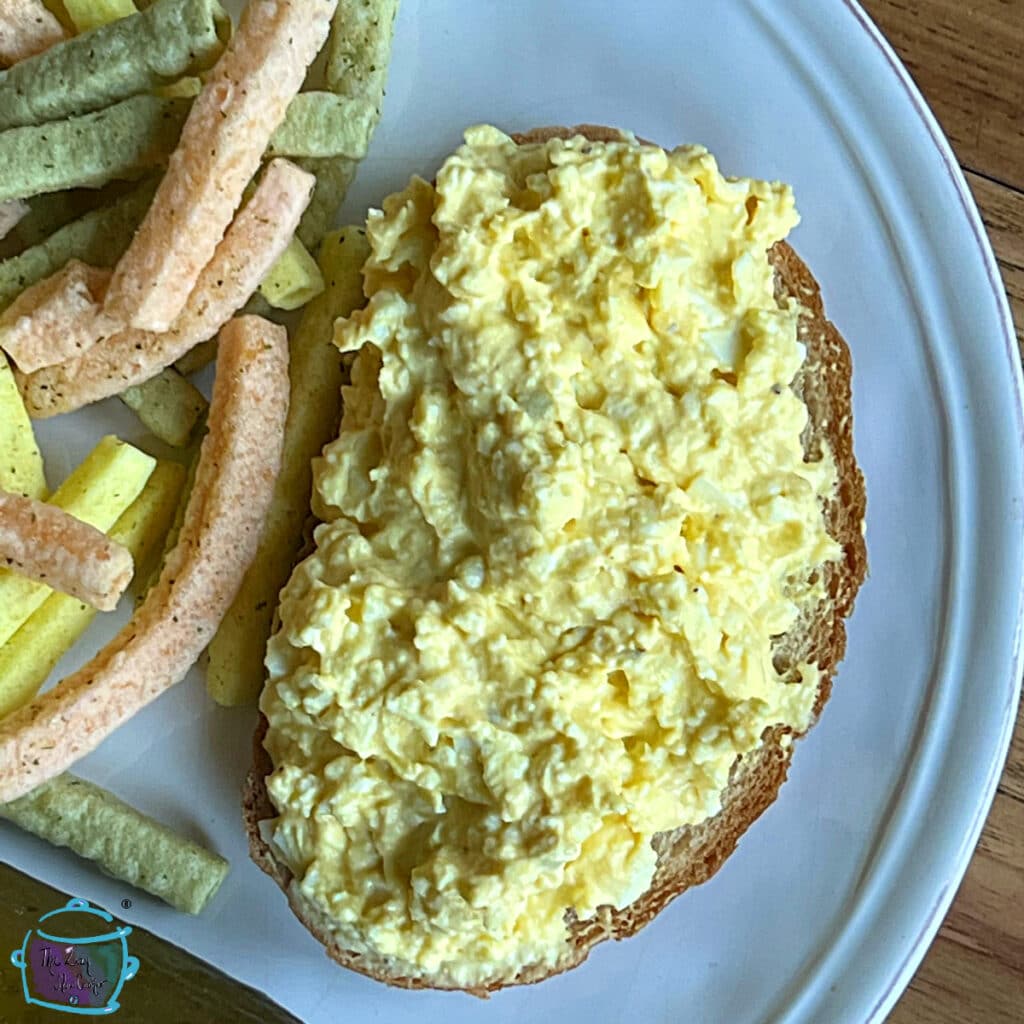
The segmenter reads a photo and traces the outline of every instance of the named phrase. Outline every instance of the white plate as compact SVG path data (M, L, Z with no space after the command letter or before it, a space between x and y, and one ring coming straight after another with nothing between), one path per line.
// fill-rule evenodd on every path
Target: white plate
M286 909L284 897L248 862L237 807L254 715L213 708L198 673L141 714L80 766L80 771L231 857L233 872L213 906L198 921L184 917L7 827L0 831L3 857L41 878L115 910L131 897L125 918L177 942L281 1002L304 1020L469 1021L850 1021L881 1020L911 975L952 898L980 831L1006 753L1017 695L1024 511L1020 369L1007 306L980 219L947 144L905 71L857 6L843 0L405 0L400 16L384 120L344 212L355 219L415 171L429 176L468 124L488 120L510 129L588 121L624 126L666 144L697 140L709 146L729 173L786 179L794 185L804 220L792 240L823 284L828 310L853 352L857 453L868 480L870 573L850 626L849 653L822 721L798 748L791 780L713 882L681 898L633 941L599 947L583 967L537 987L505 992L485 1004L459 994L399 993L333 966ZM138 437L131 416L111 402L41 428L52 481L68 471L102 431ZM78 662L114 630L105 623L75 655Z

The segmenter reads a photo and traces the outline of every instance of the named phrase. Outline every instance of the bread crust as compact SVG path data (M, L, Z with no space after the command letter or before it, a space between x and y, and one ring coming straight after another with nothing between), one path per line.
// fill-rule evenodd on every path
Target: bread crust
M287 867L277 859L260 834L259 823L277 816L264 782L274 766L262 744L268 724L262 714L254 738L254 762L245 784L243 810L252 860L284 890L292 910L339 964L399 988L461 989L482 997L509 985L535 983L583 963L593 946L608 938L623 939L635 934L680 894L714 875L733 851L740 837L776 798L788 772L794 735L788 727L777 726L766 729L761 746L735 762L719 813L700 824L657 834L651 842L659 857L651 886L638 900L623 909L601 907L594 916L581 921L568 909L566 951L555 965L528 965L511 977L497 977L469 988L444 975L424 975L413 965L342 949L331 936L329 922L302 897ZM807 348L806 360L792 386L809 408L808 424L802 439L808 460L820 458L823 448L831 451L837 467L838 488L823 510L828 531L843 549L842 557L822 567L825 597L814 606L804 609L796 626L776 644L775 659L781 670L801 662L816 662L822 670L815 708L815 720L831 693L832 677L846 649L845 621L868 568L863 530L866 503L864 480L853 453L850 353L842 337L825 315L820 289L809 269L786 242L778 242L769 253L775 272L776 299L796 299L801 307L798 335ZM511 136L519 144L583 135L592 141L620 141L623 133L603 126L579 125L573 128L547 127Z

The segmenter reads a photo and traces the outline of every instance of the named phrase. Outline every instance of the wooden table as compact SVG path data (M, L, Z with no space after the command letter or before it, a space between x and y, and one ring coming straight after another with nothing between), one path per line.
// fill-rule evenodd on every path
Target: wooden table
M951 140L978 203L996 253L1011 302L1019 343L1024 351L1024 0L861 0L903 59ZM912 983L890 1017L891 1024L1016 1024L1024 1023L1024 711L1022 707L1008 761L988 822L966 877L939 934Z

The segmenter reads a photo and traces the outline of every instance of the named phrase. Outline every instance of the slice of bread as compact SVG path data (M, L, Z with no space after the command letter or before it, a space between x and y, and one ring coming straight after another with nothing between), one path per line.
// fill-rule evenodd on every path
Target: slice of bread
M800 662L816 662L822 670L814 715L820 713L830 693L832 676L846 649L845 621L868 568L862 528L866 502L863 478L852 451L851 358L844 340L825 316L819 286L805 264L788 244L780 241L771 251L777 298L795 297L803 309L799 324L800 340L807 346L807 359L792 386L809 410L808 424L802 439L807 460L816 461L826 447L836 461L838 481L836 492L823 510L829 534L843 547L843 558L821 567L826 598L803 610L796 626L775 644L775 662L781 672ZM565 950L556 965L527 966L512 976L497 975L469 991L481 996L505 986L536 982L580 964L595 944L609 938L623 939L634 934L679 894L711 877L735 849L738 839L774 800L786 777L792 750L785 727L767 729L760 747L734 764L720 813L700 824L657 834L652 841L658 856L656 872L649 890L626 908L601 907L596 915L581 921L568 909ZM412 964L342 949L332 937L329 920L305 900L287 867L276 856L260 834L260 822L277 816L264 784L273 767L262 743L267 724L261 715L254 742L254 764L246 781L243 810L253 860L282 887L297 918L324 944L329 955L344 966L401 988L462 988L445 974L426 975ZM618 130L583 124L574 128L542 128L514 137L520 144L582 134L594 141L619 141Z

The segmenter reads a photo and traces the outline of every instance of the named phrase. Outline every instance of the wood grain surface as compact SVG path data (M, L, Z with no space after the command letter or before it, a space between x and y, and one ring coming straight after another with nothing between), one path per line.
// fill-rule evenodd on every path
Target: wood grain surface
M908 67L951 140L979 206L998 259L1013 311L1019 344L1024 352L1024 0L861 0ZM889 1018L891 1024L1022 1024L1024 1020L1024 711L1022 707L1006 767L978 849L943 927L908 989Z

